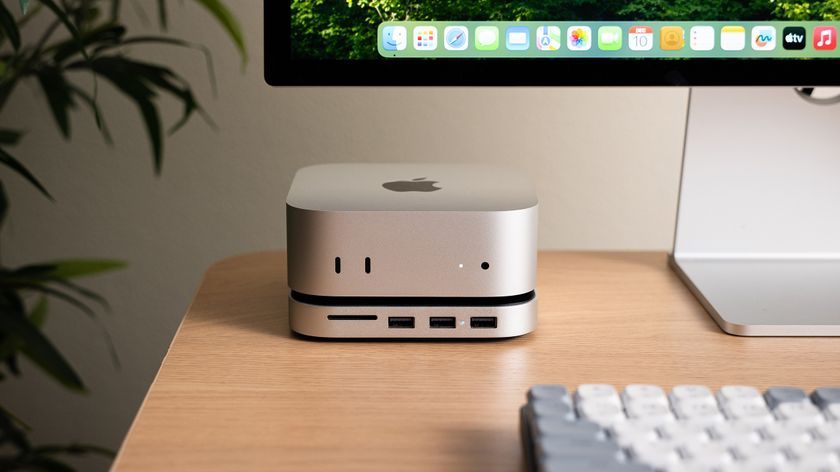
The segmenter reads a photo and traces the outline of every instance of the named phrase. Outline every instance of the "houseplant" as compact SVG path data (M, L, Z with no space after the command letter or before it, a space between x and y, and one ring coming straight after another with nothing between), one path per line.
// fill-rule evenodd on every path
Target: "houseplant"
M41 89L57 126L65 138L70 139L71 112L79 107L88 109L104 139L110 142L106 114L96 98L101 87L112 86L135 104L141 115L151 148L154 172L161 173L165 136L175 132L196 114L208 120L186 80L165 65L133 59L125 47L152 44L192 48L209 57L205 48L165 34L169 12L167 0L153 2L163 34L132 36L121 19L122 0L19 0L13 9L0 0L0 113L21 82L30 81ZM26 358L66 388L85 393L85 385L70 363L41 331L51 300L63 300L95 322L98 313L107 307L107 302L99 295L77 283L75 279L122 268L120 261L73 259L26 265L22 267L7 267L0 262L0 381L8 381L21 374L19 358ZM73 470L64 460L66 455L93 454L110 455L109 451L93 445L33 445L28 437L29 426L0 404L0 470ZM43 197L52 200L48 188L26 167L27 156L15 155L15 146L26 136L18 129L0 129L0 165L8 170L4 175L23 178L37 189ZM220 0L193 0L213 16L237 48L244 62L247 58L242 32L233 14ZM162 96L172 97L182 105L183 111L179 120L166 131L157 109ZM0 178L0 228L8 212L10 199ZM45 27L33 27L36 17ZM113 346L110 354L117 360Z

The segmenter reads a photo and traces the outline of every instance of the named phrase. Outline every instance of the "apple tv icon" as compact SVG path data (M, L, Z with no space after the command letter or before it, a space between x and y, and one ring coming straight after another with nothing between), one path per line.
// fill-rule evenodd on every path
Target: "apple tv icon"
M782 40L783 46L785 50L803 50L806 45L806 29L803 27L786 27L783 29Z

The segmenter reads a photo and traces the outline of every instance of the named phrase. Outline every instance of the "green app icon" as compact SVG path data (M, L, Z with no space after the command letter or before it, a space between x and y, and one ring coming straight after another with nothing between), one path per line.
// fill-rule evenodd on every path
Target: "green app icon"
M475 46L477 50L486 51L491 51L499 49L499 29L495 26L478 26L475 31Z
M604 26L599 28L598 33L598 45L600 50L607 51L614 51L622 49L622 31L620 27L614 26Z

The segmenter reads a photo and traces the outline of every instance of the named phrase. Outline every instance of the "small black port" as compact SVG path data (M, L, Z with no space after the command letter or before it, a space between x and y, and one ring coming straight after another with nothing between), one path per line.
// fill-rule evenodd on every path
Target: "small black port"
M488 329L493 329L497 328L497 317L471 317L470 322L471 328Z
M388 317L388 327L391 328L414 329L415 325L415 317Z
M366 257L364 263L364 269L366 274L370 274L371 272L371 259L370 257Z
M336 274L340 274L341 272L341 258L339 257L335 257L334 262L334 269Z
M377 320L379 316L375 315L327 315L328 320L349 320L353 321L372 320Z
M485 262L487 261L483 262L482 261L481 268L484 270L488 270L490 266L489 262Z
M456 317L430 317L430 328L456 328Z

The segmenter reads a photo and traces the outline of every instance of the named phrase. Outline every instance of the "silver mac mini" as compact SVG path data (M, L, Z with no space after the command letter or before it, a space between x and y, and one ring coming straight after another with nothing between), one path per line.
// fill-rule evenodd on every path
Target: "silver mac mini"
M290 324L293 331L308 336L332 338L503 338L523 335L535 330L537 317L536 280L538 202L532 181L518 169L486 165L434 164L328 164L301 168L295 175L286 202Z

